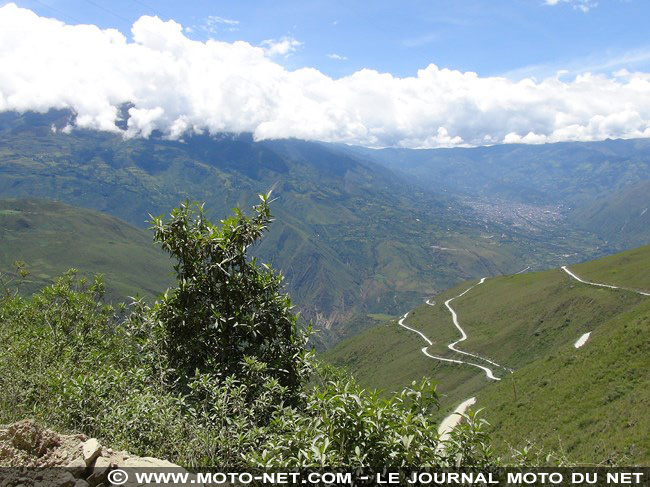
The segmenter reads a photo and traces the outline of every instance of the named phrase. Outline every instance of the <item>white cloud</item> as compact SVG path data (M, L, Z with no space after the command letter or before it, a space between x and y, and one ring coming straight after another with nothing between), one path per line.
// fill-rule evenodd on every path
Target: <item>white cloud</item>
M646 46L627 51L615 50L600 51L595 54L578 58L565 60L560 62L525 66L503 73L505 77L513 79L521 79L527 77L534 77L540 79L551 77L558 77L562 78L573 77L586 72L603 74L612 73L616 76L617 72L628 69L637 70L650 66L650 47Z
M270 39L262 41L261 45L268 56L274 56L278 55L283 56L289 56L303 44L294 38L286 37L279 39Z
M370 146L439 147L517 142L531 143L612 138L650 137L650 74L617 69L615 76L584 74L573 77L513 80L503 77L487 77L440 68L432 64L418 71L416 76L401 78L367 68L336 80L311 67L290 71L274 61L273 55L286 55L298 47L292 38L270 42L260 47L245 42L195 41L186 37L180 24L143 16L133 26L133 42L114 29L103 30L91 25L70 26L9 4L0 9L0 111L46 111L51 108L71 108L77 113L76 126L121 133L116 124L121 104L132 103L125 136L147 136L156 129L175 139L187 132L252 132L257 139L289 137L360 144Z
M579 10L585 13L589 11L592 8L596 7L599 3L595 0L544 0L544 4L554 6L562 3L566 3L571 5L575 10Z
M184 27L185 32L192 33L197 30L202 31L210 35L215 35L224 30L231 32L237 31L240 21L229 19L214 15L209 15L197 26Z
M237 20L227 19L219 16L211 15L212 16L208 16L207 20L211 23L220 24L234 25L238 25L240 22Z
M328 58L336 60L347 60L347 57L335 53L331 53L326 55Z

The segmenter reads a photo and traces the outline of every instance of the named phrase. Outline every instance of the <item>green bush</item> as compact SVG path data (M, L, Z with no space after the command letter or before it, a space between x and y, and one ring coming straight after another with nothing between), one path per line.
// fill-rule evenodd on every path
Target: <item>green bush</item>
M187 466L218 466L226 468L257 466L405 466L486 464L492 460L482 421L473 417L455 432L446 448L440 448L433 411L439 406L434 385L427 379L388 398L361 388L351 377L331 367L318 365L305 347L308 335L297 328L289 297L281 293L281 276L246 256L246 250L260 238L271 219L266 196L251 219L237 212L218 226L207 221L201 206L185 204L172 212L171 220L154 219L155 237L176 260L178 284L151 307L140 300L115 308L102 303L103 285L99 277L89 286L70 272L29 299L9 292L0 300L0 338L6 348L0 359L0 423L32 417L61 431L80 432L99 438L116 449L125 449L136 454L162 457Z
M184 386L197 371L223 378L240 373L242 361L249 357L254 357L266 365L266 372L279 381L293 401L309 371L309 365L305 348L307 336L297 328L297 318L291 310L291 299L281 292L282 277L274 273L268 265L259 266L255 259L247 259L246 251L258 241L272 220L269 205L269 195L261 195L261 204L254 208L254 217L247 217L237 208L233 217L223 220L219 226L206 220L202 205L186 203L171 212L171 219L153 218L154 239L176 260L177 287L167 291L151 310L145 312L151 320L154 336L159 337L168 370L173 371L172 379Z

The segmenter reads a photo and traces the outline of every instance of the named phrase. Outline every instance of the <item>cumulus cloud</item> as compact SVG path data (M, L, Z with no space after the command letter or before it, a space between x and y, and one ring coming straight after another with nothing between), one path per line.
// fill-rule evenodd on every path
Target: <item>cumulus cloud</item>
M296 51L302 44L301 42L293 38L288 37L284 37L280 39L270 39L262 41L261 45L267 55L272 57L278 55L286 57Z
M402 78L366 68L336 80L311 67L288 71L272 57L291 53L292 39L286 39L289 47L275 47L276 42L257 47L246 42L194 41L185 36L181 24L144 16L132 25L133 41L128 41L119 31L88 25L69 26L10 4L0 8L0 111L46 111L51 108L69 108L76 112L76 126L122 133L126 137L149 136L155 129L174 139L189 133L252 132L257 139L292 137L359 144L368 146L443 147L508 143L537 143L570 140L597 140L609 137L650 137L650 74L619 70L615 76L583 74L568 80L555 77L537 81L529 79L514 81L504 77L481 77L474 73L442 69L432 64L418 71L416 76ZM117 126L124 104L130 106L124 132Z
M329 58L335 60L347 60L347 57L334 53L333 53L325 55Z

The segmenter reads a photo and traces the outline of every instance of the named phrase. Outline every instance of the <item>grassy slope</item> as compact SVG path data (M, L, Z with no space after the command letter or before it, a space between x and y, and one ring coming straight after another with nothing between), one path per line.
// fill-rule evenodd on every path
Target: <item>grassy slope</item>
M569 342L541 361L535 362L517 371L513 377L517 386L517 397L511 388L501 384L487 388L479 394L479 401L493 425L493 433L499 444L514 443L523 436L539 445L549 448L564 448L571 457L586 462L605 459L613 454L624 463L639 462L647 465L650 460L650 443L649 426L645 420L650 402L650 377L647 372L650 362L650 298L645 298L628 311L593 324L593 332L588 342L577 351ZM582 279L637 289L650 290L650 245L633 250L571 267ZM625 291L611 291L616 295L631 295Z
M21 260L27 262L30 273L25 283L27 292L43 286L73 266L86 274L103 273L111 297L118 298L138 295L152 297L164 290L171 282L172 263L153 243L151 234L115 218L96 211L83 209L45 200L0 200L0 272L12 274L14 261Z
M624 464L650 464L650 437L647 411L650 406L650 376L648 372L650 352L650 299L606 322L595 330L587 343L577 351L569 342L544 358L512 374L516 385L516 396L511 384L499 384L486 388L479 393L477 407L485 407L485 417L490 421L495 443L504 454L506 444L520 445L523 437L540 447L555 449L564 449L571 459L588 463L613 458Z
M469 337L457 348L487 357L509 368L518 368L575 339L593 327L639 303L643 298L633 293L593 287L577 283L560 270L492 278L451 303ZM396 319L343 342L326 356L331 361L346 365L363 382L374 387L395 388L424 374L431 374L440 381L442 391L468 390L464 378L459 380L459 373L465 376L465 368L475 375L483 375L476 369L463 366L442 364L424 356L420 351L425 344L419 336L398 326ZM454 359L467 360L447 348L447 344L461 338L443 301L458 295L477 281L473 281L452 288L435 297L436 306L421 305L411 312L404 324L421 331L435 343L428 349L431 354ZM505 375L501 370L495 369L499 376Z
M424 356L420 351L425 343L417 335L402 328L393 320L342 343L325 355L327 360L346 366L367 386L394 389L424 375L433 376L439 383L443 398L443 413L469 396L479 393L479 407L487 407L487 418L495 422L498 439L520 444L520 438L531 436L535 428L534 413L539 422L548 409L559 415L553 427L541 425L539 437L548 439L557 448L557 433L569 439L578 426L569 409L563 409L561 396L544 395L552 381L567 394L586 376L589 366L601 372L600 382L586 382L591 389L584 394L609 394L602 382L621 383L617 388L630 402L636 390L643 385L638 372L650 365L650 356L645 324L650 299L628 291L600 288L579 283L560 270L492 278L451 303L470 338L459 345L460 349L486 356L517 371L513 375L492 366L497 375L506 379L499 383L488 381L482 372L469 366L444 364ZM592 262L571 267L585 278L641 288L650 287L650 273L642 271L650 264L650 246ZM459 294L475 281L455 287L435 297L436 306L421 305L411 313L405 323L425 333L435 344L428 349L431 354L467 360L445 347L460 336L452 323L450 314L444 306L444 301ZM603 344L637 333L642 337L637 346L610 342L610 350L599 350L590 356L598 363L586 363L579 369L564 372L554 380L555 370L564 370L566 354L574 354L573 342L586 331L593 331L593 337L583 349L595 348L597 336L610 336ZM516 389L519 398L533 397L541 405L522 420L527 428L518 429L518 406L510 404ZM571 443L571 453L578 459L594 458L585 434ZM604 400L584 407L584 415L597 417ZM617 362L617 368L610 377L604 371L609 362ZM628 415L637 421L644 416L638 407ZM633 453L635 459L644 458L650 460L650 451ZM640 424L641 433L630 436L635 438L648 432L648 424ZM616 448L624 451L626 442L616 440ZM617 280L605 280L610 276L616 276ZM645 392L638 397L644 403ZM610 414L603 409L604 418Z
M650 178L642 181L632 184L604 197L600 198L592 204L575 210L571 215L571 219L577 227L600 235L613 245L626 248L631 248L650 242Z
M600 259L571 266L570 269L583 279L598 282L650 292L650 258L647 257L650 253L650 244L645 246L625 252Z

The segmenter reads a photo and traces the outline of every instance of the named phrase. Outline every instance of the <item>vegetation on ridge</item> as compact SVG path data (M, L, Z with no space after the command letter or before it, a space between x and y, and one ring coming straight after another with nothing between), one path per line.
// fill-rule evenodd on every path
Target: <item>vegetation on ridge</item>
M155 236L176 259L177 285L151 306L141 301L115 307L102 303L103 284L99 278L90 285L71 272L30 298L8 292L0 298L0 338L7 349L0 359L0 422L10 422L30 416L60 430L82 432L136 454L160 456L187 466L207 465L228 468L251 466L420 466L483 465L494 462L483 422L474 416L454 433L444 449L439 448L437 425L431 413L438 407L436 389L426 378L387 399L356 384L349 376L315 362L312 353L304 348L306 336L297 329L289 298L279 292L279 275L246 259L246 250L259 239L271 218L266 197L251 219L238 212L218 226L207 222L201 210L186 205L174 211L170 220L154 220Z
M547 271L492 278L451 303L468 338L456 346L462 350L480 355L512 369L514 373L478 360L472 361L492 368L501 382L489 381L483 372L470 366L446 363L425 356L421 350L426 344L419 335L399 326L396 319L344 341L323 356L325 360L347 368L364 386L375 387L381 384L389 390L395 390L422 374L432 377L438 382L443 414L470 396L477 396L477 408L483 408L486 419L494 424L495 451L508 454L508 443L516 447L524 437L546 449L564 448L572 460L590 462L608 459L622 463L648 463L650 447L645 439L649 427L644 408L648 400L644 378L650 363L650 343L647 326L650 298L628 290L604 288L578 282L560 269ZM583 279L642 290L650 288L650 245L635 250L569 267ZM423 304L411 312L404 323L422 332L434 342L427 350L432 355L461 360L469 359L448 349L446 345L461 338L444 301L459 295L476 282L472 281L455 287L434 297L435 306ZM588 331L592 336L582 348L574 349L575 340ZM548 411L553 411L552 420L547 417Z
M173 282L169 259L151 241L151 237L147 232L118 219L97 211L73 207L55 201L27 199L0 199L0 274L14 275L13 262L24 261L30 273L21 283L21 292L31 294L45 286L53 284L54 280L70 268L78 269L80 275L90 279L93 274L101 274L105 277L107 299L114 302L123 301L126 297L139 295L148 299L155 297Z

